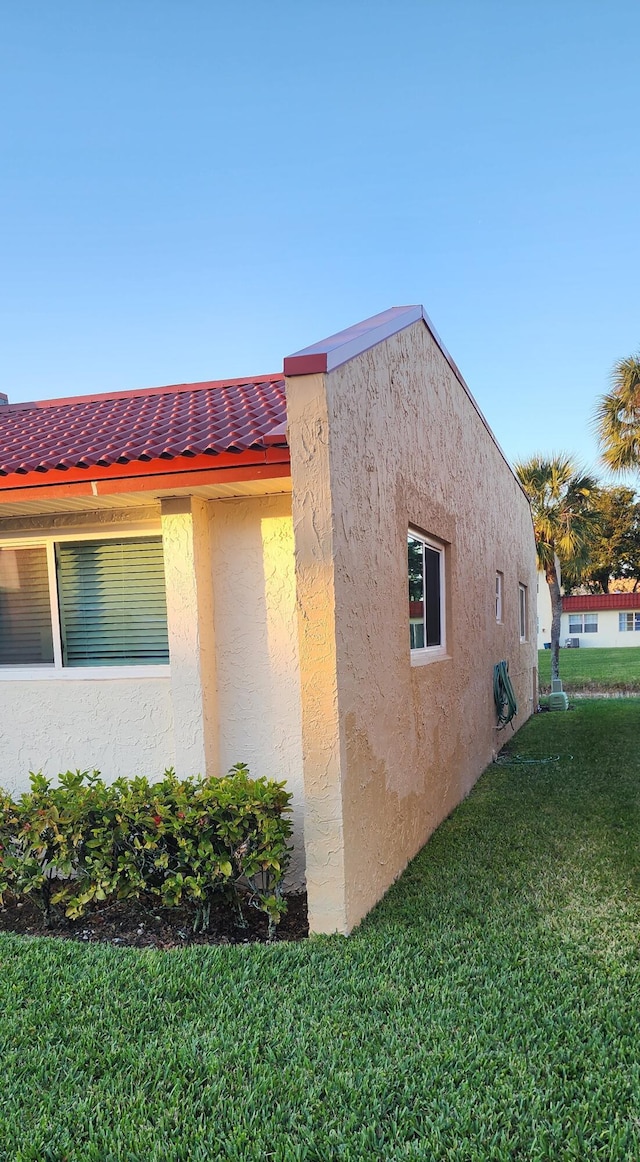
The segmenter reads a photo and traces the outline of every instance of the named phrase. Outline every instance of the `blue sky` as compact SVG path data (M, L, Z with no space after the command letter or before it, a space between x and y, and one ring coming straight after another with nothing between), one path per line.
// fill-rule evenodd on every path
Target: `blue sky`
M597 453L589 422L597 395L606 390L611 364L640 348L640 212L639 87L635 56L640 37L640 6L633 0L522 0L326 0L219 3L214 0L21 0L0 12L0 386L12 401L278 371L284 355L395 304L423 303L510 459L567 449L593 465Z

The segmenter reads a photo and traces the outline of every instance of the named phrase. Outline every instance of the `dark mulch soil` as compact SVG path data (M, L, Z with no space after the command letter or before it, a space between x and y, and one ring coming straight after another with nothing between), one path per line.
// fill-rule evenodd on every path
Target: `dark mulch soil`
M230 944L266 942L268 935L268 920L264 914L249 906L242 908L245 926L241 926L237 917L228 906L212 906L208 931L194 933L194 911L186 908L159 908L152 900L116 903L88 913L80 920L72 921L60 915L52 916L50 926L45 928L42 913L29 899L20 902L7 894L0 910L0 931L18 933L23 935L56 937L90 943L95 942L142 948L172 949L194 944ZM279 941L304 940L308 935L307 904L305 893L287 896L287 911L280 921L275 939Z

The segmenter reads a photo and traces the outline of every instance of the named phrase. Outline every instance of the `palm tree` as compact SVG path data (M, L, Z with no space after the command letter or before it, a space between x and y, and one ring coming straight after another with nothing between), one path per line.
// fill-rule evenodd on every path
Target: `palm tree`
M611 391L601 397L597 405L594 424L596 428L605 464L616 473L631 468L640 468L640 352L634 356L616 362L611 373Z
M562 600L557 562L577 573L587 560L591 541L598 527L597 503L598 489L595 478L582 472L567 454L559 454L548 460L539 456L515 465L516 474L531 504L537 553L540 569L544 571L550 593L552 610L551 640L552 654L552 678L559 678L560 619L562 610Z

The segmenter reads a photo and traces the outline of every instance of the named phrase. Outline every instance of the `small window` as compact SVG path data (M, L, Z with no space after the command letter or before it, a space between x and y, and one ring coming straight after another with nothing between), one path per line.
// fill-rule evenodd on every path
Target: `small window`
M527 588L524 584L519 584L519 633L521 642L527 641L528 609L527 592Z
M569 614L569 634L598 633L598 616L595 612L590 614Z
M623 613L619 613L619 632L625 632L640 631L640 612L627 612Z
M495 614L497 623L502 623L503 619L503 574L499 571L496 572L495 591Z
M426 660L429 655L437 654L442 655L445 649L444 570L444 546L410 530L408 537L408 574L410 649L416 659L421 657Z

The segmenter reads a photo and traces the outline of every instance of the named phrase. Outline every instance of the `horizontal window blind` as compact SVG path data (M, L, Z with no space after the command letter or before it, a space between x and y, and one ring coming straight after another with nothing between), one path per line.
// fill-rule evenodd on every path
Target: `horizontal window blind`
M57 544L56 554L63 656L63 665L70 667L168 663L169 659L164 571L161 537L136 539L70 542Z
M46 549L41 547L15 549L5 548L0 549L0 665L15 665L52 664L54 660L51 615Z

